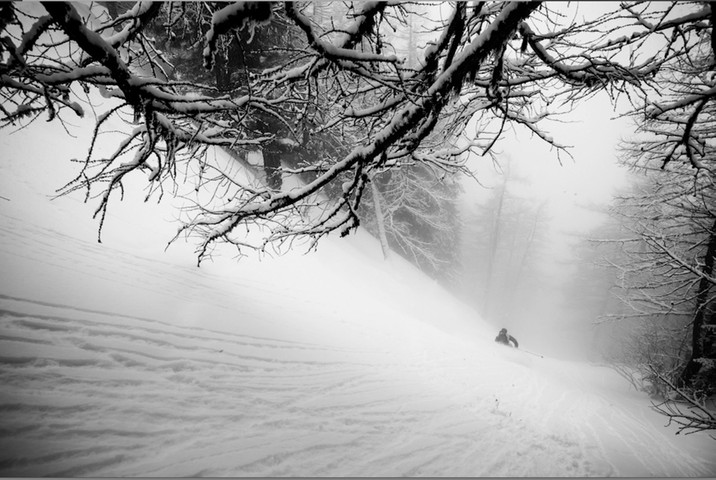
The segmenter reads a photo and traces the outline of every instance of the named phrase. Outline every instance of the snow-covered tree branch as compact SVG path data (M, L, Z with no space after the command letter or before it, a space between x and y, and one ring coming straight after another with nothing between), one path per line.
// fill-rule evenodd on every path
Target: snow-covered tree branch
M97 116L97 128L80 172L60 193L85 191L88 199L99 197L97 213L103 219L114 191L139 172L146 172L150 193L163 190L164 182L194 184L196 193L179 234L199 235L199 261L220 241L258 249L293 238L310 237L314 242L336 230L345 235L360 224L359 209L369 182L382 172L417 164L453 174L465 172L464 161L469 154L490 155L506 128L525 128L564 154L570 139L556 139L543 127L543 120L572 108L580 100L604 89L612 95L641 95L657 73L696 48L690 38L710 30L708 6L665 20L666 6L639 3L619 6L598 18L568 21L550 5L536 2L493 2L425 5L397 2L369 2L328 7L307 3L137 3L122 12L117 5L47 2L40 5L3 4L0 49L0 111L4 125L25 123L45 111L51 120L86 114L86 107L72 97L96 88L113 103ZM211 148L228 148L240 157L260 151L265 172L262 185L249 185L207 160ZM127 118L132 131L110 156L97 155L94 144L110 118ZM678 141L696 163L702 150L696 140L697 120L710 111L708 90L700 89L699 110ZM399 34L418 15L437 19L426 23L420 44L402 45ZM255 225L263 232L260 242L247 242L240 232ZM668 40L656 54L644 45L653 36ZM659 112L673 111L679 103L661 104ZM283 180L291 175L300 179L289 188ZM209 168L217 175L202 175Z

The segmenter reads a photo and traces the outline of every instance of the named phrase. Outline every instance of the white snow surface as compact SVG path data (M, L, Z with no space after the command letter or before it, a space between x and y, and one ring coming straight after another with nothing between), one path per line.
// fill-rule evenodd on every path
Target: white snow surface
M497 329L399 258L383 262L378 242L362 231L346 239L328 238L307 256L301 249L276 258L245 258L237 262L227 252L197 269L192 249L182 243L163 250L176 228L171 202L144 204L141 192L110 205L102 243L97 243L96 222L90 218L95 204L84 204L80 195L50 201L48 196L76 173L66 159L85 155L89 130L85 119L68 128L77 138L68 137L60 124L39 121L25 130L0 130L0 453L0 476L715 476L716 442L706 434L680 435L649 407L650 401L608 367L539 357L494 344ZM528 351L531 341L513 332Z

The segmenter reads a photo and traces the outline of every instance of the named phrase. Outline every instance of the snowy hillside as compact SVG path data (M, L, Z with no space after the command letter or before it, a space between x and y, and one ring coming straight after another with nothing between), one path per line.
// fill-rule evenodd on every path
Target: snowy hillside
M378 244L362 231L346 240L327 239L316 253L293 252L277 258L234 260L227 254L196 268L191 247L179 244L163 250L174 230L172 205L143 204L141 194L110 206L102 245L96 242L96 223L91 220L92 206L81 203L81 196L49 200L48 196L74 174L65 159L85 153L82 125L71 131L80 138L69 139L60 125L39 122L20 132L0 131L0 475L7 476L349 476L628 476L716 476L716 442L705 435L675 436L673 428L664 428L665 419L649 409L649 401L609 368L536 357L494 344L495 329L403 261L383 262ZM530 338L520 338L521 346L530 349Z

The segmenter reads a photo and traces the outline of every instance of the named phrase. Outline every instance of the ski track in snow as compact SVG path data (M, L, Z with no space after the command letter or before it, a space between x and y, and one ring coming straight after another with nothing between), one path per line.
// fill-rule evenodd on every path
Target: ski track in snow
M195 476L329 474L339 471L348 475L366 474L365 467L380 472L387 466L405 474L417 474L446 448L457 451L474 446L463 425L429 425L433 437L420 438L427 419L440 417L439 398L426 398L411 365L401 379L389 374L400 359L385 355L385 363L365 363L360 352L342 351L338 354L320 346L258 339L242 342L240 337L212 331L199 336L194 329L172 328L142 319L126 319L121 326L111 323L114 317L82 312L60 306L46 306L7 297L0 299L3 400L0 411L6 420L1 428L4 441L0 473L14 475L82 476L87 475L190 475ZM358 451L373 457L358 458L350 471L350 451ZM50 315L22 313L50 309ZM211 468L213 464L230 466L230 470ZM316 451L320 451L321 465L315 465ZM281 348L282 361L271 354ZM230 429L234 435L212 435ZM280 439L265 432L281 431ZM426 465L414 465L416 457Z
M64 307L52 307L53 315L28 315L21 312L28 302L2 298L2 333L1 337L3 400L0 410L6 420L2 428L2 438L14 437L0 455L19 460L1 460L2 474L60 476L162 474L161 466L172 465L174 474L219 475L233 472L190 471L197 457L211 465L213 456L235 454L238 472L259 473L266 466L280 463L273 455L264 456L264 452L276 451L259 432L280 429L307 439L298 442L304 448L319 448L322 436L328 447L350 419L340 416L341 407L324 407L313 412L300 404L336 391L350 397L349 391L381 390L384 386L379 380L367 381L369 374L376 366L349 359L344 351L340 360L326 361L327 349L306 344L254 339L242 342L241 337L209 332L200 335L193 329L171 328L135 318L113 326L111 316L103 322L101 314L93 313L86 320ZM229 428L236 433L236 443L213 444L211 434ZM391 418L377 416L359 421L363 429L379 424L390 429ZM156 460L157 453L183 445L180 458ZM137 463L137 469L112 469L119 464ZM281 361L271 354L282 349ZM314 425L318 414L322 424Z
M607 402L598 398L580 399L534 379L527 368L535 364L509 352L521 373L505 382L501 372L485 366L479 368L444 351L428 358L404 358L388 351L351 349L176 326L157 321L0 296L0 381L4 387L0 403L0 473L4 476L97 476L378 475L535 476L556 474L571 476L607 476L621 473L606 460L595 433L574 418L586 404L588 412L600 411L588 402ZM667 463L652 470L694 474L687 458L680 460L666 445L661 453ZM641 444L651 431L634 431L634 439L625 439L625 457L631 440ZM633 421L614 409L614 416L596 425ZM548 412L529 411L549 404ZM446 377L445 365L455 367Z
M513 445L513 438L530 431L519 419L512 418L507 407L465 397L445 406L444 389L433 387L440 373L428 364L408 362L383 351L382 362L367 363L362 351L336 351L316 345L253 338L167 326L150 320L124 318L122 324L114 324L114 316L2 297L0 349L2 353L2 437L4 441L0 472L4 475L111 476L337 475L442 475L446 474L503 475L548 474L557 451L564 459L563 471L575 476L605 473L584 460L579 440L539 433L523 445ZM522 456L534 457L533 447L548 452L544 464L514 461ZM444 456L455 457L453 472L444 472ZM489 391L489 384L472 388ZM462 415L455 415L454 408L465 410ZM26 313L48 310L48 314ZM281 349L280 360L273 354Z

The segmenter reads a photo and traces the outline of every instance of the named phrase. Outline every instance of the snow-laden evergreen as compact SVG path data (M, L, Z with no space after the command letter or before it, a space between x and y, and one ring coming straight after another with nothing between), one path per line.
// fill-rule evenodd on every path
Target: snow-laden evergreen
M172 201L143 203L144 194L129 190L123 203L111 201L100 245L91 215L95 204L84 204L80 193L50 201L51 194L76 173L66 159L85 155L88 119L67 127L77 138L69 137L58 123L37 123L21 131L0 130L0 459L2 476L348 476L421 476L716 476L716 443L707 434L680 435L649 407L649 400L608 367L553 359L547 350L542 358L494 344L496 329L405 262L395 258L384 262L378 242L363 232L344 239L327 238L308 256L299 248L281 257L235 261L226 249L197 269L191 246L179 242L163 251L176 229ZM513 331L527 351L531 340Z

